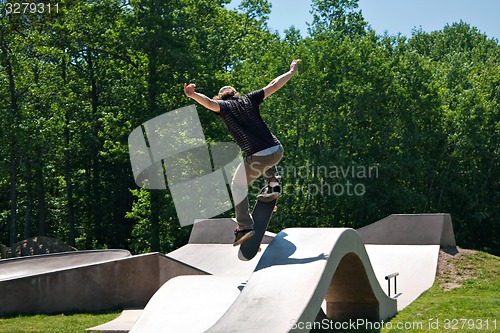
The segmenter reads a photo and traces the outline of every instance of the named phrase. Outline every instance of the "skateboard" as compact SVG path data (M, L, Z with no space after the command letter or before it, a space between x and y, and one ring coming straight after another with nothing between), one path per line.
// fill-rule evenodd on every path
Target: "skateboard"
M257 200L255 204L252 212L252 216L254 221L254 230L255 234L250 238L240 245L240 249L238 253L238 257L240 260L247 261L253 259L260 250L260 246L273 214L277 209L277 203L278 199L275 199L269 202L265 202Z

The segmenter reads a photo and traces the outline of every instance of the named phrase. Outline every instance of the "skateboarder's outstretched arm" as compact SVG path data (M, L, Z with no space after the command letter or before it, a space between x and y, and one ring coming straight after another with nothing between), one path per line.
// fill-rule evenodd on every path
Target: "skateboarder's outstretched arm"
M292 76L296 73L298 68L298 64L301 60L297 59L292 61L290 65L290 71L287 72L277 77L273 80L265 87L263 88L264 92L264 99L268 97L277 91L290 80ZM220 107L218 103L213 99L201 93L196 92L195 89L196 85L184 83L184 92L187 97L194 100L203 106L215 112L220 112Z
M220 107L218 103L216 101L201 93L196 92L195 89L196 85L194 84L189 84L184 83L184 91L186 96L194 100L203 106L215 112L220 112Z
M290 80L292 76L296 73L298 68L298 64L301 60L297 59L292 61L290 65L290 71L279 76L269 83L264 89L264 99L268 97L274 93L278 90Z

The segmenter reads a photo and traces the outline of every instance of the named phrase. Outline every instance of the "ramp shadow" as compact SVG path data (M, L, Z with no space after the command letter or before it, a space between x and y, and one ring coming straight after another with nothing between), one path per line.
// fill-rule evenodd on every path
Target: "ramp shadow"
M271 251L266 250L255 269L257 271L274 266L285 265L305 264L321 260L327 260L330 256L325 253L321 253L314 257L300 258L290 258L297 251L297 246L285 238L288 235L284 232L282 232L272 240L268 248L274 249Z

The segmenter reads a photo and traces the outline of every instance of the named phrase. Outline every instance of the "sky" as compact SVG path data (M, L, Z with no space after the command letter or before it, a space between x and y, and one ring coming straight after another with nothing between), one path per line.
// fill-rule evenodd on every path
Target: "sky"
M442 30L446 24L462 21L476 27L490 38L500 39L500 0L359 0L358 4L365 19L378 34L383 34L387 31L389 35L396 35L400 33L407 36L411 36L413 28L421 29L426 32ZM271 30L277 30L282 34L284 30L293 25L301 31L303 36L307 36L307 27L306 22L312 23L312 16L310 12L312 0L269 0L272 5L272 11L269 17L268 25ZM242 0L232 0L231 8L237 6Z

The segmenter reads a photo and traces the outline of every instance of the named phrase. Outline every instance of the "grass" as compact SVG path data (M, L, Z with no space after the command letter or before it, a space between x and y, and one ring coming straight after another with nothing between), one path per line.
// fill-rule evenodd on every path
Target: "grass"
M379 332L383 333L412 332L424 333L459 332L500 332L500 258L483 252L467 251L465 255L451 256L447 259L445 270L441 269L432 288L427 291L407 308L400 312L380 329L339 330L331 332L365 332L370 333ZM0 319L0 333L27 333L38 332L61 333L82 333L88 328L102 324L118 317L121 311L116 310L105 313L97 314L68 314L20 316Z
M22 315L14 317L4 318L0 319L0 333L36 333L41 332L46 333L82 333L87 332L86 329L92 327L108 322L118 317L121 311L115 310L109 312L97 314L83 313L60 314L54 315Z
M407 323L418 322L422 323L422 328L412 330L396 329L388 330L382 328L381 332L493 332L500 332L500 258L483 252L474 252L457 261L455 265L456 273L451 277L447 274L438 275L433 287L405 309L397 314L391 321L393 327L397 323ZM445 286L451 282L458 285L449 291Z

